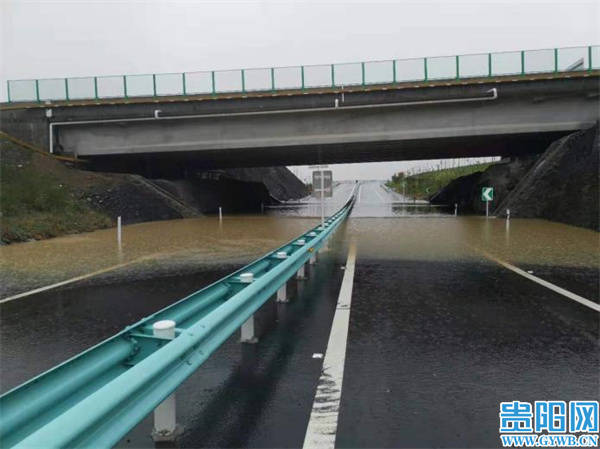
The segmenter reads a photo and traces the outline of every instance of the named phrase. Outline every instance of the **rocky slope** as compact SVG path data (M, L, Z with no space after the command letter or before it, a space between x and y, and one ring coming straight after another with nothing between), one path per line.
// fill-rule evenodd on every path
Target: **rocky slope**
M484 171L456 179L430 198L433 204L450 204L459 203L459 213L485 213L485 203L480 200L481 187L493 186L495 190L495 198L491 209L495 215L504 216L508 208L512 217L531 218L542 218L600 231L599 218L599 182L600 152L598 123L594 127L573 133L556 141L540 156L535 155L502 161Z
M543 218L600 231L599 220L599 203L600 199L599 184L600 154L599 128L597 124L592 128L571 134L554 142L505 199L499 203L496 214L501 215L505 213L506 209L510 209L512 216L532 218Z
M20 146L3 138L0 142L0 193L1 241L6 243L31 239L39 239L92 230L114 225L117 216L121 216L124 223L130 224L138 222L198 216L204 213L215 213L220 206L225 213L248 212L259 212L262 204L268 204L279 199L299 198L306 194L306 187L286 167L235 169L213 172L196 173L188 179L168 180L148 179L137 174L109 173L86 170Z
M481 201L480 195L482 187L493 186L495 199L491 210L510 193L535 162L537 155L532 156L506 159L494 164L484 171L479 171L472 174L455 179L431 197L430 202L434 204L458 204L460 214L485 213L485 203Z

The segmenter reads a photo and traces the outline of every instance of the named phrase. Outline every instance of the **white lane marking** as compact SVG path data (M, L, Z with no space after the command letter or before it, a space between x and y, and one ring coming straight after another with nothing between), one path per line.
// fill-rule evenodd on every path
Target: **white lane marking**
M72 278L52 284L28 291L15 295L1 299L0 304L21 298L39 293L65 285L79 281L101 274L120 268L127 266L144 259L151 258L151 256L144 256L146 257L141 257L128 262L119 264L103 269L97 271Z
M581 304L598 312L600 312L600 304L594 302L544 280L502 260L482 250L474 248L481 253L487 258L520 275L549 289Z
M318 382L312 409L303 445L304 449L314 448L323 449L328 448L333 449L335 444L341 396L351 303L356 254L356 243L351 241L344 274L324 360L321 375Z
M381 199L381 201L385 203L386 201L384 197L380 194L379 190L380 184L376 184L375 192L380 199Z

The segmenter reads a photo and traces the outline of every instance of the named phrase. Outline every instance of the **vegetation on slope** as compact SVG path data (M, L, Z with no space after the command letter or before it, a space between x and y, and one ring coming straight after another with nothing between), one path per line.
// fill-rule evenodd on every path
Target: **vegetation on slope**
M111 226L111 221L108 216L92 208L83 196L81 187L85 182L86 175L78 170L70 169L58 161L34 153L5 140L1 140L0 145L0 236L3 243L53 237L65 234L88 231Z
M393 175L391 180L386 183L387 186L399 193L412 198L423 199L428 199L439 190L447 185L454 179L474 173L486 170L492 164L488 163L470 165L444 169L419 173L410 176L403 172L400 172Z

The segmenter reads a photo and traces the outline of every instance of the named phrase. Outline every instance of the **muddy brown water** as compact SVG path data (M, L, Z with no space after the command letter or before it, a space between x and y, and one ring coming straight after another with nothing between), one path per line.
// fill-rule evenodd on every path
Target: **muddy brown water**
M510 222L494 218L453 216L453 210L410 204L410 200L388 192L378 183L363 183L351 217L340 230L338 247L332 252L328 267L306 284L303 302L290 303L287 319L279 318L280 328L264 338L250 357L259 368L244 372L247 356L233 336L182 388L188 393L183 396L180 417L187 427L187 446L278 447L300 445L314 393L313 384L321 371L310 355L325 350L348 240L356 240L358 247L357 293L367 297L378 282L391 275L398 287L388 294L387 308L393 306L396 292L418 290L423 297L412 296L415 304L429 311L428 300L436 300L448 308L448 284L474 297L481 293L489 296L507 280L513 284L512 307L530 300L529 295L541 295L539 301L546 301L544 289L510 274L484 258L482 250L595 302L598 298L599 245L597 232L548 221L512 218ZM284 243L318 223L319 206L310 198L280 209L268 209L264 215L226 216L220 223L217 216L127 225L123 229L123 245L118 248L115 229L0 247L0 298L91 272L110 270L79 283L0 304L0 375L3 392L109 336L126 325L173 302ZM151 448L148 438L150 422L147 418L120 445ZM559 299L560 323L574 323L588 316L587 310L571 316L573 305ZM342 204L353 185L341 184L327 206L331 210ZM356 427L348 416L355 417L353 412L342 412L342 429ZM524 326L535 336L533 321L537 313L532 308L531 319ZM354 319L350 335L366 328ZM300 410L290 411L290 396L301 405ZM445 315L451 317L464 312L459 306ZM218 420L221 432L209 432ZM242 411L249 420L233 419ZM425 315L418 315L424 326L429 322ZM263 360L273 361L261 371ZM260 405L262 414L255 416L256 407ZM453 269L463 277L453 279ZM591 378L595 364L584 378ZM95 284L96 278L104 278L104 282ZM515 336L523 333L515 326Z

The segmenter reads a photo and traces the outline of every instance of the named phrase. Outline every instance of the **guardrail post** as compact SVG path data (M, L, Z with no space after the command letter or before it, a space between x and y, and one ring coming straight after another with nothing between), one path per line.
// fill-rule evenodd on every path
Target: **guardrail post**
M10 81L7 80L7 95L8 103L11 103L10 86Z
M593 68L592 59L592 46L588 46L588 70L590 70L590 72Z
M289 301L287 295L287 282L284 282L282 286L277 290L276 299L277 302L287 302ZM287 258L287 253L284 251L279 251L281 252L277 252L275 258L283 260Z
M255 332L255 324L254 315L252 315L242 324L241 329L241 334L240 343L249 343L253 344L258 342ZM240 275L240 282L246 284L251 284L254 280L254 276L252 272L247 272Z
M392 66L393 72L393 83L395 84L397 81L396 64L396 60L391 61L393 62Z
M40 102L39 85L39 81L37 78L35 81L36 96L37 102Z
M153 96L155 97L157 96L156 81L156 74L152 74L153 82Z
M521 75L524 75L525 73L525 51L522 50L521 53Z
M214 71L211 71L211 76L212 90L212 94L215 95L216 93L215 73Z
M302 280L307 279L305 268L305 264L304 264L297 270L296 275L296 279L298 280ZM294 241L294 245L300 246L304 246L306 242L305 239L300 239L295 242Z
M428 79L428 72L427 61L427 57L423 58L424 64L424 81L427 81Z
M154 409L154 425L152 437L155 442L171 442L175 440L181 429L176 422L176 402L175 393L173 393ZM153 336L171 340L175 338L175 321L169 320L164 320L153 323Z
M245 85L245 73L244 69L241 69L241 81L242 93L244 93L246 92Z
M305 88L305 81L304 66L301 66L301 89L304 90Z
M182 79L183 95L187 95L186 88L186 79L185 72L183 72L182 75Z
M296 279L299 280L303 280L307 279L305 267L305 264L303 264L298 270L296 274Z
M128 97L127 86L127 80L126 75L123 75L123 79L124 97L126 98Z
M554 50L554 71L555 73L558 72L558 50L556 47Z
M287 283L286 281L277 291L277 296L276 301L279 302L288 302L289 300L287 296Z
M312 265L316 264L317 260L317 252L312 249L311 247L310 253L311 251L311 255L309 259L309 264Z
M69 98L69 93L68 78L65 78L65 98L68 102Z
M491 77L492 75L492 54L490 53L488 53L488 76Z
M94 91L95 99L98 100L98 85L97 78L95 75L94 80Z

